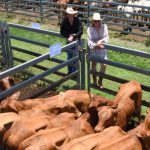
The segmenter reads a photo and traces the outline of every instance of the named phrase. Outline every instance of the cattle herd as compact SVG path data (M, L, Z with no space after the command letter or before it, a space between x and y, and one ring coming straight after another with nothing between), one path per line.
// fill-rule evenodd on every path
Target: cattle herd
M145 27L143 26L150 28L150 16L149 18L150 10L150 0L89 0L91 1L85 0L19 0L21 1L15 0L7 0L8 9L12 8L14 12L15 10L15 6L17 11L18 7L20 11L25 11L25 9L29 9L33 8L33 10L37 13L37 10L35 11L35 8L43 8L42 13L46 15L46 16L50 16L53 11L57 17L58 15L59 25L61 20L64 15L65 10L68 4L69 5L73 5L74 9L78 9L79 11L79 17L80 15L83 21L84 21L88 18L87 13L91 14L96 11L101 12L104 16L106 20L111 20L117 22L122 22L124 31L125 30L130 31L135 27L132 26L139 27ZM88 10L87 4L91 8ZM1 0L5 2L7 1L3 0ZM87 12L87 11L91 11L92 12ZM4 7L6 4L2 8L6 8ZM42 5L44 6L39 6ZM50 14L47 13L49 12Z
M109 150L150 150L150 109L147 109L147 115L144 121L140 121L141 113L141 104L142 92L141 85L136 81L132 80L132 81L122 84L113 100L110 100L104 97L95 95L85 90L69 90L65 92L61 92L57 95L45 98L28 99L20 101L19 97L21 93L18 91L9 96L2 99L0 106L1 113L0 114L0 150ZM6 77L0 81L0 87L2 91L11 87L13 83L13 79ZM136 117L138 121L133 126L129 128L131 120Z

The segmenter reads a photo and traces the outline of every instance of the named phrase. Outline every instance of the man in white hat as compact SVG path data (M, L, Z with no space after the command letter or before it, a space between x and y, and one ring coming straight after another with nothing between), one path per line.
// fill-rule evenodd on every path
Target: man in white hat
M66 38L67 42L68 43L73 42L75 40L79 40L80 43L81 34L82 36L83 32L83 28L81 20L75 15L79 12L75 10L71 7L67 7L66 12L66 18L65 16L61 24L60 29L60 34ZM68 59L72 59L70 58L74 57L75 53L75 49L72 49L72 52L74 53L68 53ZM76 68L68 66L68 74L69 74L75 71L76 69Z
M94 13L92 18L92 22L90 26L87 30L88 41L88 45L90 50L90 54L91 56L97 58L95 57L100 57L102 59L107 59L107 51L104 46L103 43L107 43L109 38L108 33L108 29L106 24L102 24L102 19L100 14L98 13ZM105 73L106 68L106 64L101 64L100 67L100 71L101 73ZM99 88L103 88L102 80L103 80L102 76L99 76L98 85L101 87ZM92 69L95 73L96 72L96 68L97 62L93 61L92 64ZM97 82L96 75L93 75L93 82L96 86L97 84Z

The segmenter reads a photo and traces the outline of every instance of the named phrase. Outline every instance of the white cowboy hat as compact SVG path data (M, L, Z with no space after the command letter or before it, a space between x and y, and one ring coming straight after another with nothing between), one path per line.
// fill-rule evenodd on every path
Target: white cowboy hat
M91 19L95 20L99 20L97 21L102 20L104 20L100 17L102 16L98 13L94 13L93 16L94 17Z
M68 14L77 14L79 12L72 9L74 8L71 7L67 7L66 12Z

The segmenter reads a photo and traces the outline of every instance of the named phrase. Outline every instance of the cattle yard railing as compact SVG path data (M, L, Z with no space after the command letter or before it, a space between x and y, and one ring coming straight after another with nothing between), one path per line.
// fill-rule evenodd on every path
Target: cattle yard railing
M88 70L88 86L89 90L94 89L96 89L102 92L111 94L112 95L116 95L118 88L115 91L115 85L125 83L131 80L136 80L140 83L144 94L144 92L145 92L150 94L150 84L149 85L150 78L150 74L149 61L147 63L147 69L143 68L142 68L138 65L136 65L136 61L134 60L138 59L138 63L143 63L144 61L145 60L150 60L150 53L129 49L122 47L115 46L113 45L105 44L105 46L108 51L108 55L109 59L102 59L98 57L90 56L90 50L87 51L89 51L87 59L88 67L87 66ZM107 65L107 68L113 67L114 72L109 72L109 74L108 75L107 70L106 68L106 73L104 74L97 71L96 72L92 71L91 64L89 64L93 61L95 61L98 63L103 63ZM94 85L92 82L91 75L96 75L97 77L100 76L104 78L104 88L102 89L98 86ZM143 106L145 106L150 107L150 103L148 98L145 99L143 93L143 102L142 100ZM121 62L114 58L112 58L111 53L113 53L119 57L123 57L125 60ZM114 85L114 89L109 89L109 84L108 87L105 87L105 83L107 82L111 85ZM126 62L126 58L128 58L129 56L131 60L130 64ZM119 76L119 72L124 72L125 76ZM137 79L136 76L141 77L140 80L137 80ZM150 97L150 95L149 94L149 99Z
M64 9L68 6L72 6L79 11L79 16L86 25L89 25L90 19L93 13L96 12L100 12L103 18L104 18L103 22L109 25L109 30L115 31L121 33L119 32L126 34L132 34L138 36L146 37L149 36L150 26L150 6L143 6L134 4L130 4L104 1L92 0L81 0L77 2L79 3L69 3L65 5L61 5L58 3L51 0L19 0L21 1L13 0L5 0L0 2L1 7L0 11L5 12L13 13L27 16L31 17L38 18L42 21L45 20L50 20L51 23L55 22L59 23L62 19L65 10ZM127 9L127 7L132 7L133 9L134 10ZM126 9L124 11L123 8L125 5Z
M10 44L11 45L9 37L9 30L7 25L8 24L4 22L0 22L0 52L2 57L1 58L1 65L6 68L8 68L12 67L13 62L12 57L12 52L11 48Z
M31 37L26 37L23 31L28 32L31 36L31 34L35 37L34 33L41 34L44 40L44 35L51 37L58 37L58 42L62 38L59 33L55 32L51 32L46 30L41 30L23 26L14 24L9 24L10 35L11 43L11 47L13 54L14 67L4 71L0 73L0 79L1 79L7 76L13 75L24 70L28 72L27 68L31 67L43 71L38 74L34 74L33 70L29 71L30 78L26 79L22 82L15 85L10 89L3 92L0 95L1 98L7 96L20 89L36 81L41 80L48 83L48 87L46 87L41 90L36 92L31 98L33 98L43 94L49 90L58 87L58 85L62 84L67 81L71 79L71 81L77 83L73 86L72 83L69 83L70 88L85 89L91 90L94 89L101 93L105 93L109 94L113 96L117 93L119 84L127 82L131 80L136 80L141 83L143 93L147 93L150 94L150 84L149 86L150 76L149 61L144 60L150 60L150 53L125 48L107 44L104 45L108 50L108 55L109 59L107 60L102 59L95 57L90 57L90 51L88 50L87 61L86 63L85 59L85 51L79 49L78 42L76 41L70 44L62 46L62 54L55 58L50 58L49 53L45 50L48 49L51 44L47 43L44 41L40 41L35 38L31 39ZM108 68L105 74L97 72L92 72L90 64L93 60L99 63L103 63L107 64L107 68L111 67L113 71L110 73ZM91 75L100 75L104 77L104 88L100 89L99 87L92 84ZM80 52L73 58L67 61L66 58L66 52L69 52L72 47L76 47ZM69 75L66 73L66 69L68 65L77 67L77 71ZM143 106L150 106L149 100L147 97L143 97ZM22 34L18 35L14 35L12 30L16 29ZM57 80L55 80L55 77L45 78L47 76L52 74L56 75ZM122 56L124 61L120 62L119 63L118 58ZM130 63L126 62L126 58L128 58L129 56L131 61ZM119 76L119 72L125 73L125 76ZM139 64L143 64L147 67L141 68ZM109 82L108 86L105 86L105 82ZM37 50L42 48L42 53ZM22 46L22 42L28 45ZM77 76L76 81L72 78ZM114 85L114 88L110 87L109 85ZM61 68L64 68L65 70L61 71ZM116 55L117 58L112 57ZM85 67L87 63L87 70ZM16 40L18 45L15 44ZM76 64L72 63L76 61ZM145 64L146 61L149 64ZM139 80L139 75L140 77L141 80ZM55 39L55 44L57 41ZM113 52L115 55L112 55ZM38 35L35 36L38 37ZM138 59L138 65L137 62ZM43 62L46 61L46 63ZM87 85L87 87L84 86Z
M84 61L84 55L82 51L80 51L80 55L81 61L79 61L79 48L78 41L75 41L69 44L62 46L62 51L61 55L51 58L49 52L48 53L44 50L48 49L51 44L38 41L20 36L14 35L10 32L10 38L12 42L11 48L13 52L13 55L14 67L11 68L4 71L0 73L0 79L1 79L7 76L15 75L15 74L20 72L25 71L29 72L30 77L23 81L13 86L12 88L0 93L0 97L1 99L26 86L37 81L41 80L49 85L34 93L31 97L33 98L41 95L47 92L51 89L55 88L59 85L70 80L69 87L71 88L84 89L85 83L85 79L83 78L84 72L85 69L82 61ZM50 36L57 37L61 38L60 34L57 33L44 30L40 30L27 27L13 24L9 24L9 26L10 30L14 29L20 29L23 31L28 32L37 33L36 36L38 36L38 34ZM77 55L72 58L68 60L66 60L66 53L72 53L71 48L75 48L77 52L76 54ZM66 69L67 71L67 66L72 66L76 67L76 71L68 75ZM27 44L29 47L24 47L20 46L22 42ZM41 49L42 47L43 54L42 54L38 52L38 48ZM13 43L17 42L15 41L20 42L20 45L16 45ZM80 79L80 70L81 69L83 74ZM30 49L32 48L31 47L35 47L34 51ZM82 64L82 66L80 69L80 64ZM41 71L36 71L33 69L39 70ZM29 69L29 71L27 70L25 69ZM75 79L73 78L76 77Z

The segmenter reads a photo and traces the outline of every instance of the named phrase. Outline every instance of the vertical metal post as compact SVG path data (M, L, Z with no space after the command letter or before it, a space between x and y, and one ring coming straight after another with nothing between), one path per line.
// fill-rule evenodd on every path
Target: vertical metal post
M80 54L79 52L80 58L79 56L80 60L80 75L81 79L80 82L80 86L82 90L85 90L85 77L86 79L85 74L85 48L84 50L85 40L83 39L81 39L81 41Z
M9 56L8 55L9 61L9 67L13 67L13 56L11 44L10 36L8 24L7 26L7 32L6 36L7 48Z
M0 22L0 38L1 42L2 56L3 57L2 60L2 64L3 64L5 68L9 68L13 66L12 52L10 39L9 34L8 26L7 23L3 22Z
M90 0L88 0L87 3L87 12L88 10L87 15L88 13L87 20L87 26L89 26L89 22L90 12Z
M87 63L87 79L88 91L90 91L90 82L91 84L90 79L90 59L89 58L90 54L90 50L88 46L87 47L88 53L86 57Z
M7 2L7 0L5 0L5 7L6 11L8 11Z
M77 84L79 87L80 89L80 84L81 80L80 75L80 69L79 60L76 62L77 68L77 69L79 72L77 76ZM79 42L77 42L77 44L75 48L75 53L78 57L79 58Z
M43 20L43 7L42 0L40 0L40 15L41 23Z

